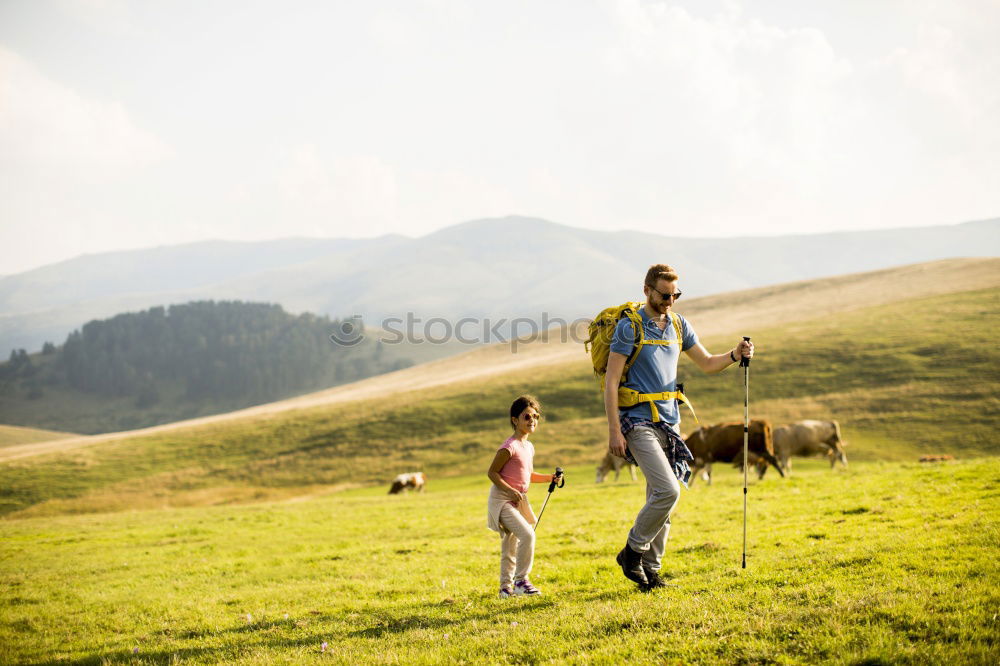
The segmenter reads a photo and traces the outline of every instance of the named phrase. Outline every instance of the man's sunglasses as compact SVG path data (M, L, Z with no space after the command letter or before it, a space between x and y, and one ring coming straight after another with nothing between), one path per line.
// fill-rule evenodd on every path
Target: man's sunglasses
M666 299L671 298L675 301L679 299L682 295L682 291L678 291L673 293L666 293L660 292L652 287L648 287L660 296L662 300L668 300Z

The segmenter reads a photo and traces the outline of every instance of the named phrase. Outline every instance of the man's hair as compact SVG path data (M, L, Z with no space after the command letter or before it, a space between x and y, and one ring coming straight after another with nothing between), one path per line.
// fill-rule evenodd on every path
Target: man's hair
M539 402L534 396L525 394L518 397L512 404L510 410L510 418L515 419L519 418L520 414L525 411L528 407L533 407L541 416L541 407Z
M644 284L654 289L658 280L662 279L671 282L678 280L678 275L671 266L664 264L654 264L647 271Z

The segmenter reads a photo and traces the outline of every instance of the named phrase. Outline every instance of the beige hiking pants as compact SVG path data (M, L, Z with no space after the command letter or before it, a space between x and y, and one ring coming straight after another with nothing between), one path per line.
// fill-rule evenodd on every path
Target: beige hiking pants
M519 510L510 504L505 504L500 513L499 520L504 530L501 534L500 587L510 587L514 581L526 578L532 568L535 543L535 533L531 526Z

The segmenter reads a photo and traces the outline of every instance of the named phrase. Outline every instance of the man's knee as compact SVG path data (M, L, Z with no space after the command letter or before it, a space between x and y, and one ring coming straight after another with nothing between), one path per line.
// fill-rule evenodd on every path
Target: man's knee
M680 494L679 485L675 483L665 485L653 489L649 501L649 503L659 508L670 509L675 505L679 498Z

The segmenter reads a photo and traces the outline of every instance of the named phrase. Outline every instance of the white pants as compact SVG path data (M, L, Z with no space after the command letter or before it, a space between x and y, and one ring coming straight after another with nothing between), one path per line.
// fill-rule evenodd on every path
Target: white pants
M509 504L505 504L500 513L500 523L507 532L502 534L501 539L500 587L510 587L514 580L520 580L526 578L532 568L535 543L535 533L531 526L518 509Z

